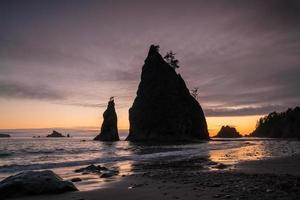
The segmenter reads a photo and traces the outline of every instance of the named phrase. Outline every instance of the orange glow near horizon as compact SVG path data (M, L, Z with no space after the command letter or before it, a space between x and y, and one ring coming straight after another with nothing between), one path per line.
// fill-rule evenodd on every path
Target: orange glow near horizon
M69 106L37 101L8 101L0 100L1 110L4 114L0 115L0 129L15 129L48 128L57 127L64 128L87 127L100 127L102 122L102 114L105 108L89 108L74 106ZM230 125L236 127L239 132L244 135L249 133L254 130L257 120L262 116L256 115L258 116L248 116L226 117L207 117L207 122L210 136L214 136L218 132L222 125ZM124 130L128 130L129 126L128 117L128 109L124 108L120 109L117 108L118 118L118 128Z
M217 134L217 133L223 125L227 125L235 127L240 134L245 135L250 133L255 129L257 121L263 115L255 115L253 116L237 116L231 117L233 116L227 117L207 117L207 122L210 135L211 136L213 136Z

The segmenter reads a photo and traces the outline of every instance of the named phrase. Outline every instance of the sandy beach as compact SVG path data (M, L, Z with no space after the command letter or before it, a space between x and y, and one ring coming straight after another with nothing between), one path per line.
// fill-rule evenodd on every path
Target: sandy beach
M110 199L192 199L284 199L288 200L295 199L299 199L300 191L300 154L294 156L254 161L247 161L234 166L220 166L221 169L213 171L199 170L197 159L170 163L162 161L158 163L141 163L136 166L136 170L134 174L127 176L122 176L119 181L108 183L104 188L91 191L77 192L73 192L55 195L32 196L15 199L22 200L87 200Z

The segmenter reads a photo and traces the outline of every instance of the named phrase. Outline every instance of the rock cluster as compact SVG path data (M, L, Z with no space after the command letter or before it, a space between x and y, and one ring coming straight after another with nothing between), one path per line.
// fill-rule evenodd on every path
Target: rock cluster
M93 165L93 164L86 167L80 168L75 170L74 172L78 173L87 174L99 174L100 178L108 178L119 174L119 171L111 169L109 169L103 166L99 165Z
M53 132L45 137L64 137L66 136L62 135L63 134L56 131L54 129Z
M151 45L150 49L144 65L142 69L141 80L138 88L137 95L132 106L129 111L130 131L127 140L132 141L145 141L150 142L154 141L169 142L185 142L200 140L209 138L208 133L206 120L204 114L200 105L196 99L191 94L180 74L177 74L174 68L164 60L158 51L158 46Z

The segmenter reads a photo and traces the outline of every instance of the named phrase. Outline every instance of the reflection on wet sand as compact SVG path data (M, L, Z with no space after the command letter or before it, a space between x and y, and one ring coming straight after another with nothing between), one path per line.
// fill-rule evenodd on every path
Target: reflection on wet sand
M255 144L248 142L242 146L238 148L229 149L217 150L212 150L208 153L210 154L210 159L214 162L219 162L230 165L235 164L242 161L258 160L269 156L267 151L265 150L266 146L262 144Z
M236 147L225 149L209 150L210 159L214 162L219 162L230 165L239 163L244 161L248 161L266 159L272 157L276 157L295 154L299 149L299 144L292 141L275 140L249 141L246 140L242 142L240 147ZM232 141L233 143L238 141Z

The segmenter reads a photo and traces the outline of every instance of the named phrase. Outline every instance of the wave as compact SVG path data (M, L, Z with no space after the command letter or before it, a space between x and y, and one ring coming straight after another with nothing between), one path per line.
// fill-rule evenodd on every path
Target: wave
M188 150L184 149L186 150L176 151L163 152L148 154L142 154L138 155L138 154L133 155L121 156L112 157L108 157L93 159L84 160L78 161L79 160L61 162L43 163L39 163L22 165L16 164L0 166L0 173L9 173L30 170L37 170L48 169L68 167L73 167L94 164L98 164L127 161L146 161L159 159L163 157L168 157L168 159L172 159L175 155L178 160L178 157L186 158L187 156L192 155L202 155L200 154L199 153L199 149L192 149ZM207 156L206 152L201 156Z

